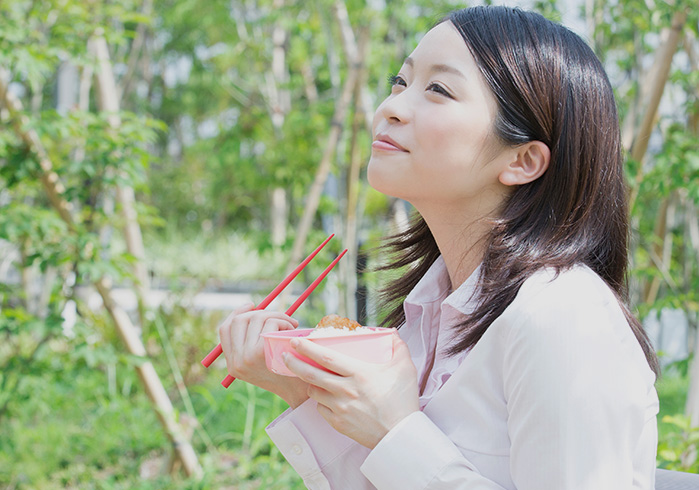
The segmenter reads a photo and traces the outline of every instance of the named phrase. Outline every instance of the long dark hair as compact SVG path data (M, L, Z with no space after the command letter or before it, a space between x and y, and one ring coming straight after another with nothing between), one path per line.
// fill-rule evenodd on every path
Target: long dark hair
M440 22L450 21L461 34L498 103L494 132L504 144L517 145L536 140L545 143L551 151L549 168L540 178L513 190L502 206L500 215L486 238L486 251L481 265L476 309L458 327L459 335L448 353L455 354L475 345L490 325L512 302L526 279L543 267L552 267L558 272L578 264L585 264L600 276L615 293L633 331L644 351L650 367L658 376L659 368L657 357L644 330L627 306L628 207L617 109L611 85L599 60L579 36L536 13L515 8L486 6L469 8L453 12ZM382 248L390 254L392 263L380 269L391 270L409 266L408 271L385 288L381 297L390 312L382 325L397 328L406 321L401 302L441 254L425 221L417 214L406 232L388 238Z

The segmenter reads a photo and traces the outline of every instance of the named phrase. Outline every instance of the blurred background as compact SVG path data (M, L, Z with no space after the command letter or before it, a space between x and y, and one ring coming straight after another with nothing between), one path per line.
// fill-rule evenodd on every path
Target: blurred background
M199 362L218 342L216 326L234 308L246 301L258 302L330 232L337 235L273 306L287 306L344 247L350 252L295 315L303 326L312 326L325 313L338 313L374 325L381 317L375 306L376 291L387 278L370 272L383 258L373 250L385 234L400 231L411 213L409 205L374 192L363 178L370 149L372 111L389 92L388 80L432 24L451 9L484 3L431 0L0 0L0 489L94 488L99 489L295 489L304 485L265 436L264 427L287 406L281 400L240 381L227 390L218 384L226 372L221 359L206 371ZM661 400L658 466L698 472L699 364L692 361L698 345L699 293L699 11L692 0L543 0L506 3L538 11L578 32L603 60L618 96L632 205L631 298L661 356L664 372L657 385Z

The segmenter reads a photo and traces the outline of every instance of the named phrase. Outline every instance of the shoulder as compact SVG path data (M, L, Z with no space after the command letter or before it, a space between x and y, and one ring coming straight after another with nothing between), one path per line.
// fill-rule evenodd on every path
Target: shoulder
M514 302L519 308L530 309L537 307L561 307L579 309L584 305L592 303L598 305L617 304L616 296L602 278L585 265L577 265L571 268L557 272L551 268L542 269L531 276L524 282Z
M633 386L637 393L645 393L653 384L654 378L641 347L634 334L614 293L600 277L586 266L577 266L558 274L548 269L534 274L522 286L516 298L496 322L503 342L503 359L507 370L516 378L526 372L554 385L563 386L572 379L587 385L591 392L609 389L629 389Z
M578 265L569 269L558 272L552 269L544 269L535 273L525 281L512 304L504 312L503 317L508 317L508 324L529 330L565 329L571 334L581 328L587 333L597 332L615 327L631 332L626 318L615 294L602 278L585 265Z

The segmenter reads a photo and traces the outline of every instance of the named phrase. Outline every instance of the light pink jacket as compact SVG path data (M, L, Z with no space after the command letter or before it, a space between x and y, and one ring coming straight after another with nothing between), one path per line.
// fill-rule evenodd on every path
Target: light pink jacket
M440 257L405 300L406 323L399 332L408 345L420 378L430 376L420 399L422 409L403 420L371 451L332 429L318 413L312 400L284 413L266 429L270 437L310 489L352 490L356 489L533 490L654 490L658 403L653 374L610 288L588 268L580 265L555 277L551 271L540 271L525 282L515 300L469 352L450 358L442 353L450 338L449 326L472 309L471 298L478 271L450 295L448 291L449 281L444 263ZM431 373L424 372L437 352Z

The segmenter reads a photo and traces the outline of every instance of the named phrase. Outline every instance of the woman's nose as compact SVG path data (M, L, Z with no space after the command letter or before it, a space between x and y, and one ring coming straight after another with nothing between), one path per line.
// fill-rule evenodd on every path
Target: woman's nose
M391 95L384 100L377 111L377 113L383 118L393 123L404 123L410 121L410 112L409 95L406 88L402 91Z

